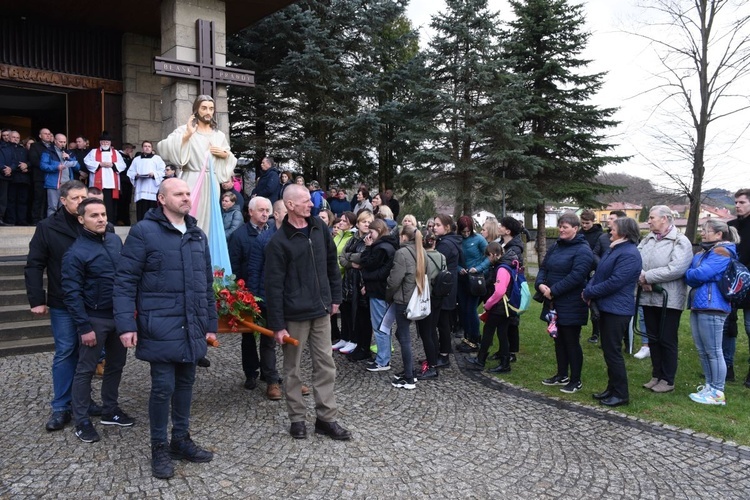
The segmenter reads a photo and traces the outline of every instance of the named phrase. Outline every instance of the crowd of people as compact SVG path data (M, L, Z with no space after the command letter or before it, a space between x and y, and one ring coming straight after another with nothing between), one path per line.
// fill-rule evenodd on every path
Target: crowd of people
M71 141L62 133L53 134L48 128L41 128L36 139L29 137L22 141L19 131L3 128L0 147L0 226L35 226L42 220L54 214L60 207L60 187L69 180L80 180L88 186L102 190L109 223L127 226L131 225L130 209L131 201L135 203L137 220L141 221L148 209L156 207L157 189L162 180L178 175L178 168L165 162L155 151L151 141L143 141L140 152L136 153L134 144L124 143L120 149L113 148L111 135L105 131L100 135L97 147L92 148L88 139L80 135Z
M400 369L390 382L395 389L415 390L417 382L438 379L454 350L468 354L469 369L484 370L491 359L499 362L488 371L508 374L520 351L519 312L509 304L515 278L524 265L523 225L513 217L489 218L479 229L471 216L434 215L422 227L411 213L399 218L400 206L391 189L373 194L362 184L348 200L346 190L334 186L324 193L318 183L279 169L271 158L264 158L254 190L246 197L229 173L234 159L225 147L211 146L217 171L211 174L188 154L179 164L196 178L217 179L229 258L235 274L261 302L261 313L276 338L243 334L241 345L245 389L254 390L264 380L268 400L286 400L292 438L307 438L305 395L315 398L315 432L337 440L351 439L351 433L337 422L338 411L334 392L335 352L363 365L363 371L378 372L391 370L393 334L400 345ZM118 151L105 131L96 148L86 151L83 137L71 151L64 135L40 131L42 146L22 145L18 133L9 130L8 143L0 149L9 181L0 182L0 202L11 198L13 178L43 164L46 209L35 213L35 198L29 213L39 215L24 274L32 314L50 314L54 341L52 413L46 424L47 431L61 430L72 420L79 440L96 443L100 438L90 418L100 416L101 425L132 426L136 421L118 406L118 391L128 348L135 348L137 358L150 363L151 387L149 410L153 476L167 479L174 474L172 458L207 463L213 455L190 439L189 419L196 365L207 366L205 342L214 340L218 325L214 302L212 256L194 185L175 176L176 168L156 154L152 142L145 141L138 156L130 146ZM690 327L706 380L689 398L701 404L725 405L724 382L734 379L737 309L720 292L717 284L732 258L750 264L750 189L735 193L736 219L727 223L711 218L702 227L701 251L694 254L691 243L675 227L672 213L666 205L651 208L648 219L649 232L642 238L636 221L612 211L605 233L589 212L563 214L558 221L559 236L541 264L533 288L542 306L541 318L554 342L557 371L541 382L571 394L583 389L581 329L592 319L592 342L601 342L608 375L607 387L592 396L608 407L628 404L630 397L622 347L638 310L652 365L652 378L642 386L658 394L674 391L678 365L678 327L684 307L691 309ZM195 105L196 116L159 145L203 140L215 130L212 101L201 95ZM135 189L137 220L123 245L113 229L125 182ZM91 399L91 381L100 360L105 359L100 406ZM313 359L312 388L303 384L299 366L305 345ZM23 224L29 210L6 202L3 222ZM414 323L426 357L415 362L411 331ZM414 299L429 301L429 312L414 316ZM283 370L277 370L275 342L283 346ZM749 309L745 309L745 330L750 337ZM497 337L498 351L489 352ZM169 413L173 428L168 440ZM32 194L31 180L24 192Z

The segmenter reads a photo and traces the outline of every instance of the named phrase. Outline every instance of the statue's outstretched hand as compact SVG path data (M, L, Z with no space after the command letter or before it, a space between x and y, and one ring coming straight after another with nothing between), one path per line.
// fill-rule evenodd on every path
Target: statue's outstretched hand
M183 141L189 140L192 135L197 131L198 127L198 123L196 118L194 114L190 114L188 120L186 124L186 129L185 133L183 137Z

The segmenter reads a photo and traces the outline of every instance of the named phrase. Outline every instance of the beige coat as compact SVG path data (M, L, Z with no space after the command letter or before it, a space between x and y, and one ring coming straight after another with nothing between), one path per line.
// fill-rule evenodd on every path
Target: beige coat
M685 308L687 292L687 286L684 279L685 273L690 266L693 256L692 243L674 226L671 231L661 240L657 240L655 233L649 233L638 246L642 259L646 282L651 285L660 284L668 294L667 308L681 310ZM640 305L661 307L663 303L663 297L662 293L641 291Z

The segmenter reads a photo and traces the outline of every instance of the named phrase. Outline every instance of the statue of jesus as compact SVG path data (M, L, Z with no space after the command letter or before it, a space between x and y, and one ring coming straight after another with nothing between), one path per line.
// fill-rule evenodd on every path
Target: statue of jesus
M191 190L193 209L191 213L196 217L198 225L206 234L210 233L211 210L221 211L220 199L212 199L211 192L220 192L219 187L221 183L231 180L237 160L231 152L226 136L218 128L214 118L215 108L213 97L206 95L198 95L193 104L193 112L185 125L179 127L166 138L159 143L157 149L165 162L180 165L182 169L181 178L186 181ZM210 168L208 163L212 159L213 179L209 174ZM210 183L215 183L216 189L212 191ZM223 226L215 229L223 232Z

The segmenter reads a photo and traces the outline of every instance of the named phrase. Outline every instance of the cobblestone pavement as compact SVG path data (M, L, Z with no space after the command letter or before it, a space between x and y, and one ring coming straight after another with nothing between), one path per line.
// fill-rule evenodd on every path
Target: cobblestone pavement
M308 398L308 439L297 441L289 437L285 403L265 400L263 383L254 392L243 389L237 336L222 335L222 347L210 350L211 369L198 369L194 395L192 433L194 440L216 452L211 464L178 463L173 480L155 480L150 474L147 411L149 384L147 365L130 355L121 386L120 405L138 421L132 429L109 428L94 422L103 439L94 445L78 442L69 426L62 432L47 433L44 429L51 389L50 375L51 353L0 358L0 420L4 426L0 439L0 498L136 498L145 496L171 498L498 498L747 498L750 494L750 450L676 429L642 422L616 413L550 399L501 384L487 377L460 371L455 363L436 380L420 382L414 392L392 388L389 381L395 371L372 374L336 354L339 368L336 387L341 423L354 433L352 442L336 442L312 433L313 399ZM393 368L401 364L397 348Z

